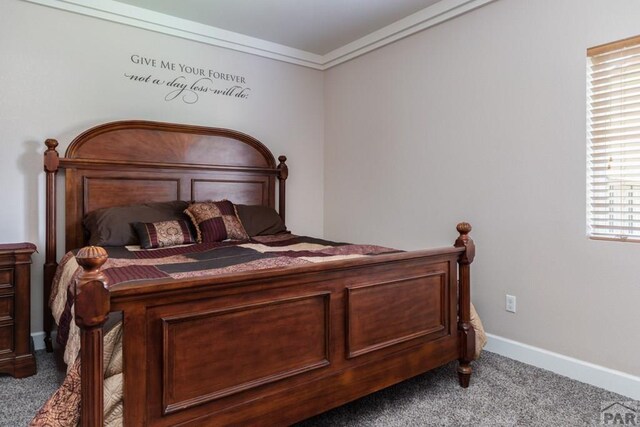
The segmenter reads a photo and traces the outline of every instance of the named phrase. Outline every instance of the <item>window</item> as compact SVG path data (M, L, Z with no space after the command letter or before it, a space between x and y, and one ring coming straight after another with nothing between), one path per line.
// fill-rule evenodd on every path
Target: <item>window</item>
M640 203L640 120L640 36L588 49L588 179L588 202L587 213L588 235L593 238L640 241L640 215L633 215L635 205Z

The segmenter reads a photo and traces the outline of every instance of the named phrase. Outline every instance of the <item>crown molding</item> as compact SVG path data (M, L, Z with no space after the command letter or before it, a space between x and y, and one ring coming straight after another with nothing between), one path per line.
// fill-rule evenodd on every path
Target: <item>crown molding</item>
M67 11L157 32L203 43L304 66L317 69L322 69L322 56L286 46L214 27L156 12L111 0L26 0L24 1Z
M149 30L207 44L320 70L325 70L393 42L497 0L442 0L437 3L324 55L320 55L188 20L156 12L111 0L23 0L28 2Z
M395 22L355 41L334 50L323 56L323 69L327 69L406 37L466 13L497 0L442 0L435 4Z

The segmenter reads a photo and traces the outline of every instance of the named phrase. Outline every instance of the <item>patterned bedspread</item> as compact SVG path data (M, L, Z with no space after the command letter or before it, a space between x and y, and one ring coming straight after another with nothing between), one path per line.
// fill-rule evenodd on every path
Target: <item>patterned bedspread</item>
M165 278L182 279L292 266L385 253L397 252L396 250L372 245L358 245L339 243L308 237L286 234L256 237L249 241L206 243L151 250L141 250L138 246L106 248L109 258L102 269L109 281L109 286L125 282L154 280ZM68 253L61 262L53 284L50 302L55 320L58 326L57 343L65 348L65 362L71 367L79 351L78 330L72 319L72 284L81 271L76 262L73 253Z

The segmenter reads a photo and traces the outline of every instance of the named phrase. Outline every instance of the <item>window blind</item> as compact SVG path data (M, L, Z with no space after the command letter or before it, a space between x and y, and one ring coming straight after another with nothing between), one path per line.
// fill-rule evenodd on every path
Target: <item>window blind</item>
M588 234L593 238L640 241L640 36L588 49L588 179L588 203L587 212Z

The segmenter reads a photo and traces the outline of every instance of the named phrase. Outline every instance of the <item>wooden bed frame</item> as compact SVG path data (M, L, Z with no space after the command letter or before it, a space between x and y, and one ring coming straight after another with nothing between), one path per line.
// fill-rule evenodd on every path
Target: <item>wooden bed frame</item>
M103 326L110 311L123 313L124 425L280 425L294 423L455 360L459 361L458 374L461 387L468 387L475 347L474 330L470 323L470 267L475 251L468 223L460 223L454 247L399 253L279 269L182 280L161 280L118 284L109 288L100 269L107 257L102 247L82 247L76 258L84 270L76 284L75 321L81 330L82 386L81 421L83 426L103 426ZM46 262L44 268L45 302L49 297L56 268L56 173L65 168L65 198L66 250L85 246L82 217L98 208L154 201L228 199L236 203L257 204L275 207L276 179L279 184L279 212L284 220L285 208L286 157L280 155L278 166L271 152L255 138L232 130L140 121L122 121L94 127L77 137L60 159L56 140L47 140L44 161L46 176ZM51 350L52 315L45 307L46 347Z

